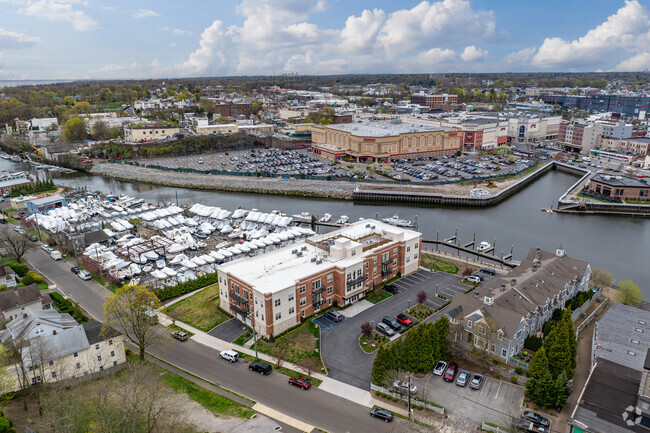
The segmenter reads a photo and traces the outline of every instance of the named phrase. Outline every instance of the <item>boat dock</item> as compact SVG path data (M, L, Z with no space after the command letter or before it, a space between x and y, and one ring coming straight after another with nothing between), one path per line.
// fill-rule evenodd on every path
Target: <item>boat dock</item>
M496 242L496 237L488 249L480 251L474 248L476 241L476 234L474 233L473 241L461 244L458 235L458 231L457 228L455 233L453 236L440 240L438 231L435 240L431 239L422 239L422 243L433 244L436 246L436 253L441 245L445 247L454 249L459 252L462 252L477 258L481 258L495 262L505 266L514 268L518 263L512 261L514 245L510 245L510 251L507 255L502 251L500 257L494 254Z

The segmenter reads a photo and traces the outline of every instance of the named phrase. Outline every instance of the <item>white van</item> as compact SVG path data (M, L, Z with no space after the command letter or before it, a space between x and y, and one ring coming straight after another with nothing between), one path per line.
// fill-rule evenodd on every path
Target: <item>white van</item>
M232 363L237 361L239 356L237 352L233 350L226 350L228 351L224 351L220 352L219 357L223 359L227 360Z
M55 250L51 252L50 251L50 255L52 259L56 260L60 260L62 259L62 255L61 252Z

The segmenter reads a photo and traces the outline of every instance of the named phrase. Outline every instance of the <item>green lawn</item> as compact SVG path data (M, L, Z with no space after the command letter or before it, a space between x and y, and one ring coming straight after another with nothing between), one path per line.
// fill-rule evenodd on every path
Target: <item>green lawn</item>
M242 404L229 399L222 395L206 389L198 385L193 382L174 373L167 371L161 377L164 382L173 389L186 393L192 399L213 413L221 415L239 417L247 420L257 412Z
M179 314L177 319L194 327L203 331L208 332L216 326L228 320L228 317L218 310L219 302L219 293L218 284L213 284L203 289L190 297L178 302L163 310L166 315Z
M234 344L242 346L249 340L253 337L251 332L246 331L240 335L234 340L231 342Z
M365 299L374 304L376 304L392 296L391 294L386 291L382 290L378 293L380 293L380 297L375 297L372 291L368 292L368 294Z
M646 205L650 205L650 201L634 200L625 200L625 203L628 204L635 204Z
M596 198L595 198L581 193L576 195L579 197L584 198L595 201L609 204L613 204L620 203L620 201L611 201L603 200ZM630 201L626 201L629 203L630 203Z
M17 224L18 222L18 221L12 218L8 217L6 217L6 221L9 223L13 224Z
M373 330L373 333L369 336L362 334L359 339L359 344L362 349L367 353L371 353L379 349L380 346L386 342L389 341L387 337Z
M312 386L317 387L322 383L322 380L317 378L312 377L311 379L308 379L307 375L285 367L279 367L274 364L272 366L274 371L278 373L282 374L288 377L299 377L307 379L311 382ZM246 361L251 362L255 361L255 357L244 353L238 352L241 359Z
M459 270L458 266L452 263L434 258L432 256L424 255L424 253L421 257L421 263L424 267L438 271L447 273L452 274L457 274Z
M417 304L408 310L407 309L407 314L412 317L416 318L417 320L421 322L434 313L434 311L432 308L425 306L421 304Z

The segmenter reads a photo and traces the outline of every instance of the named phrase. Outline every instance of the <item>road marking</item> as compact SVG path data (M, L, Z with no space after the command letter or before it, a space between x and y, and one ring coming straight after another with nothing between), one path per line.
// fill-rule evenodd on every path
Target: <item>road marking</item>
M257 403L251 407L252 409L262 414L279 421L298 429L302 432L311 432L315 427L291 417L264 405Z
M494 398L497 399L499 394L500 389L502 384L502 382L499 382L499 386L497 390Z

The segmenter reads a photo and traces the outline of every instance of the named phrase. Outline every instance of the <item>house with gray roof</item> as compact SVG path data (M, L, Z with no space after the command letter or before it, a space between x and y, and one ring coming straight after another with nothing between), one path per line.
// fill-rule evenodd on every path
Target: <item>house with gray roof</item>
M470 293L455 295L446 313L452 323L462 324L465 332L472 335L468 339L475 346L507 361L522 349L527 336L541 331L543 324L551 318L554 310L558 308L564 308L565 303L582 291L588 290L591 272L589 263L567 256L564 249L560 247L556 250L555 254L538 249L531 249L522 263L505 277L498 279L486 287L479 287Z
M19 317L26 310L42 310L46 311L52 309L52 300L49 295L41 293L36 284L32 284L27 286L18 288L7 289L0 291L0 313L5 320L9 320Z

